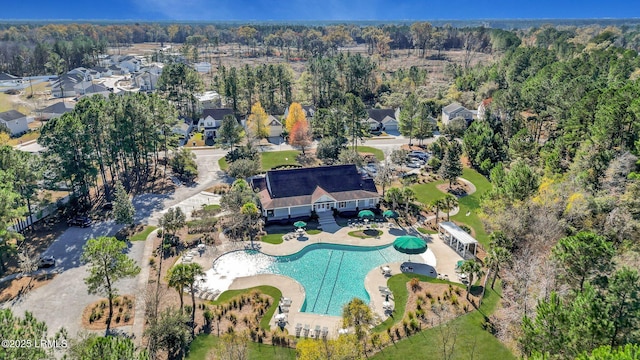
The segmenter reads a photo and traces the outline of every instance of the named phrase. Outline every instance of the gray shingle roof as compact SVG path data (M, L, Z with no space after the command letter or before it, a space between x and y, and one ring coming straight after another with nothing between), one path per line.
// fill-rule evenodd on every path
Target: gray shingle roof
M0 73L0 81L8 81L15 80L19 79L19 78L10 74L6 73Z
M375 185L372 179L362 177L355 165L338 165L336 166L328 166L282 170L272 170L267 172L267 179L271 189L270 194L272 198L280 198L307 195L312 195L318 186L330 193L361 190L368 191L377 192Z
M74 104L68 103L70 102L65 102L61 101L39 110L41 113L62 114L70 111L74 108Z
M233 115L235 119L235 115L233 114L233 110L229 108L222 108L220 109L204 109L203 112L202 117L203 119L209 116L216 120L223 120L225 115Z
M0 120L9 121L16 120L24 117L27 116L15 110L11 110L4 112L0 113Z
M447 114L448 114L460 108L465 108L459 103L455 102L449 105L448 105L442 109L443 112Z
M376 120L377 122L381 122L388 116L391 118L395 119L395 110L393 109L368 109L365 111L367 111L369 118Z

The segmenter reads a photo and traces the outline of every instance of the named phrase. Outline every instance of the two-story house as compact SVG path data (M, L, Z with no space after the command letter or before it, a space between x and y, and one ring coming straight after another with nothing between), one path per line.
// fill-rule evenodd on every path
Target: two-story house
M204 109L198 123L198 130L203 132L205 139L215 138L218 130L222 124L223 119L227 115L233 116L233 118L237 120L234 114L232 109L228 108L221 108L219 109Z

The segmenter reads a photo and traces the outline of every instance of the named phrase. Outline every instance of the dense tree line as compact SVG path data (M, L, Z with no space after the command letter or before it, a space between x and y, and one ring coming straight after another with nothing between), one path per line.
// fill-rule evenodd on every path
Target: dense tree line
M127 187L145 183L158 169L159 158L163 151L165 156L168 149L175 145L172 129L177 120L177 115L174 107L156 95L137 93L123 96L113 95L108 99L98 95L80 100L73 111L51 120L44 126L38 142L47 148L45 156L56 180L68 183L72 191L83 200L89 202L89 191L90 187L103 188L108 198L114 183L119 179ZM97 180L99 176L101 181L99 187Z

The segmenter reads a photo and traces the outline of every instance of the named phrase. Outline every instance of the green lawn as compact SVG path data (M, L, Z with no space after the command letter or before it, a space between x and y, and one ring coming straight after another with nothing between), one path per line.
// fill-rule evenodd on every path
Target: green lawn
M157 228L156 226L145 226L145 227L142 231L137 233L130 237L131 242L132 241L145 241L149 234Z
M256 360L287 359L296 359L295 349L285 348L269 345L261 344L253 342L249 342L248 347L248 355L249 359ZM219 341L218 337L211 335L202 334L197 336L191 344L188 356L184 359L189 360L205 360L207 354L211 349L215 348Z
M280 233L272 233L274 234L269 234L262 236L261 241L272 244L279 244L283 243L283 238L282 238L284 234Z
M321 233L323 231L316 229L310 229L306 231L307 234L312 235L316 235Z
M488 288L480 309L459 317L451 322L458 329L456 333L455 348L452 359L515 359L514 355L490 333L483 329L484 317L492 314L496 307L501 294ZM443 359L441 333L437 327L422 331L417 334L404 339L388 347L369 359L382 359L386 360L412 358L416 358L416 354L420 354L420 359ZM394 294L395 298L398 305L398 296ZM497 283L496 289L501 288Z
M261 153L261 162L262 170L269 170L276 166L285 165L299 165L296 159L300 152L295 150L288 150L284 151L264 152Z
M218 164L221 170L227 170L228 166L228 164L225 158L223 156L222 158L218 160Z
M247 294L253 290L257 290L273 298L273 302L272 304L264 315L260 323L260 327L268 331L270 327L269 323L273 315L277 308L282 295L280 290L271 286L258 286L252 288L237 290L228 290L224 292L215 300L211 301L211 304L216 305L224 304L228 302L233 298L242 294Z
M365 229L361 230L358 230L352 231L348 233L349 236L356 237L361 239L374 238L379 236L382 235L382 231L373 229Z
M384 154L382 150L373 147L365 146L358 146L357 149L359 153L371 153L375 156L378 161L383 161L384 159Z
M454 283L427 276L416 274L409 274L401 273L388 278L387 285L393 294L395 306L393 313L393 317L391 317L372 329L373 332L382 332L391 327L402 320L409 294L407 288L406 283L413 278L417 278L421 281L433 283L444 283L462 287L462 284Z
M205 205L203 208L204 211L208 211L221 210L221 205L215 204L208 204L210 205Z
M458 213L450 218L453 220L465 224L474 229L476 239L486 248L488 248L488 236L480 219L477 214L480 209L480 198L491 188L491 184L485 177L474 170L469 168L464 168L462 177L474 184L476 188L476 192L470 195L463 197L459 201L460 209ZM441 180L435 182L413 185L412 187L416 194L416 199L420 202L427 205L440 198L444 197L445 193L436 188L436 186L445 182ZM469 212L469 216L465 215Z
M417 229L420 233L425 234L437 234L437 231L430 230L422 227L418 227Z

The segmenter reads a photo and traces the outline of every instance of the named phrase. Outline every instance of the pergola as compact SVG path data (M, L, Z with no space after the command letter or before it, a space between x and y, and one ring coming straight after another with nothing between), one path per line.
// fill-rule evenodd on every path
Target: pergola
M453 222L441 222L439 225L439 231L442 236L443 240L447 241L449 245L457 251L455 252L461 253L463 258L465 257L467 253L472 254L475 256L477 251L477 240Z

